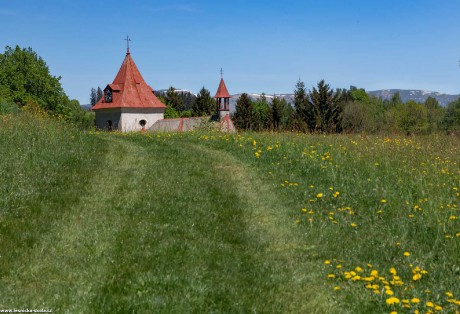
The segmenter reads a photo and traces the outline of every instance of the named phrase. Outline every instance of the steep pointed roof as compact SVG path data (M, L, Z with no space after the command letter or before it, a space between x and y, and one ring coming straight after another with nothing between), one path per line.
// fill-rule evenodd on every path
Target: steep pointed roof
M231 98L227 89L224 81L223 78L221 78L219 86L215 96L213 97L216 98Z
M146 84L128 50L124 60L113 82L105 87L112 91L112 102L106 103L104 97L92 108L93 110L113 108L166 108L166 106L155 96L151 87Z

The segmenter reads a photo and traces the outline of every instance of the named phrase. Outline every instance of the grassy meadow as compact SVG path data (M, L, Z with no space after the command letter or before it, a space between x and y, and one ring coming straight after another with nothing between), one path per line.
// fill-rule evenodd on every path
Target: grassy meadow
M0 117L0 309L43 308L57 312L134 313L238 312L297 313L460 313L460 138L436 134L424 137L250 133L227 134L199 132L162 134L130 134L82 132L62 122L22 115Z

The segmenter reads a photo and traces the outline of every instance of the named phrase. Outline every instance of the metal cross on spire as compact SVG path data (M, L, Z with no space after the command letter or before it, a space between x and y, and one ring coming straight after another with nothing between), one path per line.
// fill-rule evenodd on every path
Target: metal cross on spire
M129 43L131 40L128 35L127 36L124 40L126 40L127 44L127 53L129 54L130 53L129 48Z
M222 79L223 77L223 71L222 67L220 71L221 77Z

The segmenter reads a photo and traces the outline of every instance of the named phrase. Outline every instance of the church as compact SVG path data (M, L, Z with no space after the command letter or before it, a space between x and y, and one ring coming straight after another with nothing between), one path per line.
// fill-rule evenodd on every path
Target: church
M216 101L217 115L210 117L200 117L169 119L164 119L164 113L166 106L154 94L154 90L145 82L130 53L128 44L125 58L113 82L105 87L103 91L103 96L92 108L96 116L96 128L109 131L116 130L123 132L144 131L187 131L198 127L204 122L209 122L218 130L230 132L235 132L235 127L230 117L229 102L230 96L222 77L215 96Z

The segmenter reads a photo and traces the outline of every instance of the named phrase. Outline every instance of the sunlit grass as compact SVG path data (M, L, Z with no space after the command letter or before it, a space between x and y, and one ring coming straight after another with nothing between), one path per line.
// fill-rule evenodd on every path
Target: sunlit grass
M299 227L305 230L305 240L316 246L318 255L324 258L323 280L330 283L330 296L345 306L352 306L355 312L396 311L403 312L458 311L460 296L460 246L459 199L460 170L459 139L454 137L434 136L415 138L400 137L322 136L284 134L243 134L235 137L202 135L200 140L212 143L225 143L228 150L229 143L241 158L252 159L252 164L274 184L278 184L279 194L292 204L291 218Z
M460 209L460 140L454 137L440 136L417 137L327 136L284 133L279 134L163 133L131 134L83 133L58 122L22 116L0 119L0 281L0 308L48 308L73 312L232 312L404 313L458 312L460 308Z

